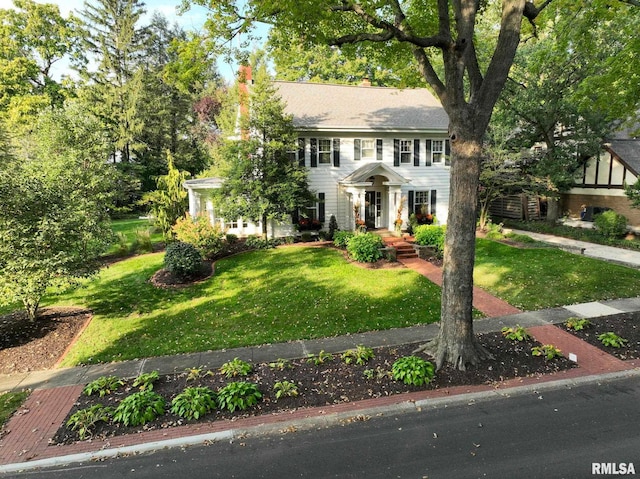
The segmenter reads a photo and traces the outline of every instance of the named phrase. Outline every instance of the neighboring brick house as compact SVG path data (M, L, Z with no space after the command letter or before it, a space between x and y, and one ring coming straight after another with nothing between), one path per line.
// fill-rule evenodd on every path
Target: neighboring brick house
M632 208L630 202L625 194L624 189L624 184L634 184L640 175L640 139L631 135L629 131L624 131L618 133L605 142L599 156L590 158L581 170L577 171L576 184L570 191L562 195L562 211L567 212L572 216L580 216L583 205L589 209L586 219L591 219L591 213L600 208L610 208L628 218L630 226L640 226L640 209Z
M424 212L435 215L440 223L447 222L450 170L449 165L448 118L441 105L428 90L372 87L366 82L359 86L274 81L298 134L298 148L291 159L307 166L310 189L317 195L318 202L309 206L306 211L291 215L293 223L299 216L317 220L327 228L331 215L335 216L340 230L354 229L357 214L371 228L394 228L398 208L403 205L402 218L406 227L409 214ZM221 186L220 178L188 180L185 185L189 192L189 209L191 216L207 212L212 222L219 222L231 232L241 235L259 234L262 228L242 219L230 220L217 217L208 194L211 189ZM271 225L270 232L277 236L291 234L293 225Z

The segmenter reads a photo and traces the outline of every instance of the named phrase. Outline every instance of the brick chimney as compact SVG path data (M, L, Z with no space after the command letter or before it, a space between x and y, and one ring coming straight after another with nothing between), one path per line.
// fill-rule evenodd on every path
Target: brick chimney
M249 115L249 85L253 85L252 73L252 69L250 65L241 65L239 69L238 76L239 109L238 127L240 128L240 136L244 139L248 138L248 132L241 125L246 124L242 119L248 119Z

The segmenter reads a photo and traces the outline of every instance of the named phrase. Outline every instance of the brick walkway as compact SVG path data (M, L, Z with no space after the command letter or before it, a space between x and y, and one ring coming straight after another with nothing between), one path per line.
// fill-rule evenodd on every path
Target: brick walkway
M474 299L473 306L480 311L487 317L496 317L520 313L522 311L512 306L506 302L493 296L480 288L474 286L473 293ZM399 259L400 262L407 267L421 274L431 281L439 286L442 286L442 269L427 261L416 258L409 258L407 259Z

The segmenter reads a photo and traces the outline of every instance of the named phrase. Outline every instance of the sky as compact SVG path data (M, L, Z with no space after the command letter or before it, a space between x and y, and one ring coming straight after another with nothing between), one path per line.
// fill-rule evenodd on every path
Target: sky
M181 4L181 0L142 0L145 4L146 13L141 20L142 24L148 23L153 13L157 11L165 16L171 24L178 23L185 31L201 31L207 16L207 10L199 6L192 6L190 10L180 16L176 10L177 6ZM72 11L76 13L84 8L84 0L34 0L38 3L50 3L58 5L61 14L64 18ZM237 65L225 63L221 60L218 64L218 70L223 77L229 80L235 77L237 70ZM6 9L15 7L12 0L0 0L0 9ZM69 66L60 64L59 69L64 70ZM58 71L59 75L68 74L72 72Z

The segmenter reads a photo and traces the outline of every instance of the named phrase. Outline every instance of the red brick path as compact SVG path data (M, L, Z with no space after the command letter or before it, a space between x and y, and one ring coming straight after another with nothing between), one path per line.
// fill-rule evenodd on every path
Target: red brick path
M474 299L473 303L474 307L483 313L486 317L496 317L514 314L521 313L522 311L512 306L506 302L491 295L478 287L474 287L473 292ZM408 259L399 259L400 262L407 267L421 274L437 285L442 286L442 269L427 261L415 258Z

